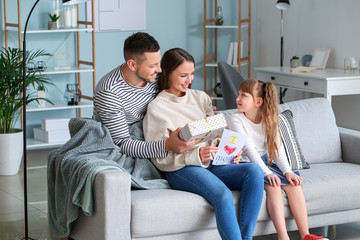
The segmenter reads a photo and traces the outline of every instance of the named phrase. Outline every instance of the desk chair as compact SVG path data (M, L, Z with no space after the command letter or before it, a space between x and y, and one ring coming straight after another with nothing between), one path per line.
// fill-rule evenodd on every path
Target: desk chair
M235 109L237 108L236 99L238 96L238 89L240 85L244 80L244 79L235 69L235 68L225 62L219 62L218 64L218 68L220 77L220 81L222 90L225 111L227 109Z

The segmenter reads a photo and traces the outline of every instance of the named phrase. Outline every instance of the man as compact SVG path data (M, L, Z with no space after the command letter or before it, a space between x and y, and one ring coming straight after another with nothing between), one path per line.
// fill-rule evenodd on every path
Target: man
M178 153L182 153L186 151L196 143L196 140L186 142L179 139L178 134L181 129L178 129L172 133L168 139L159 141L149 142L131 139L129 131L129 125L143 119L148 103L157 96L158 89L157 74L161 72L160 63L161 59L160 48L158 42L153 37L146 33L138 32L127 38L124 43L124 53L125 63L119 66L104 76L97 85L94 98L94 109L93 116L96 121L100 121L109 129L114 143L118 145L123 153L130 157L149 158L162 158L166 157L168 151L173 151Z

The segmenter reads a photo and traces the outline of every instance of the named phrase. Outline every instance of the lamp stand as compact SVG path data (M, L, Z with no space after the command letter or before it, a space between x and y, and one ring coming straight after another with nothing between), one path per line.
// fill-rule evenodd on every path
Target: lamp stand
M25 231L25 235L24 240L32 239L33 238L29 238L28 219L28 210L27 189L27 153L26 146L27 142L26 137L26 99L26 62L27 58L26 53L26 32L29 20L32 13L34 9L40 0L36 0L35 4L33 5L27 18L24 30L23 43L23 97L23 107L22 111L23 117L23 167L24 175L23 173L24 183L24 215Z
M283 20L283 10L281 10L281 22L280 20L281 26L281 32L280 49L280 67L283 67L284 52L283 47L284 49L284 37ZM280 89L280 104L284 103L283 100L283 99L288 88L284 88L284 91L281 86Z

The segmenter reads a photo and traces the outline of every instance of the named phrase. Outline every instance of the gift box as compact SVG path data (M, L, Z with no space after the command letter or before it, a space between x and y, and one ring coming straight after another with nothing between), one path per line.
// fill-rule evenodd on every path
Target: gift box
M187 141L195 139L202 139L199 141L207 141L221 135L225 127L227 127L227 123L225 118L223 114L221 112L220 114L214 115L203 119L188 123L183 127L179 134L179 136L182 140Z

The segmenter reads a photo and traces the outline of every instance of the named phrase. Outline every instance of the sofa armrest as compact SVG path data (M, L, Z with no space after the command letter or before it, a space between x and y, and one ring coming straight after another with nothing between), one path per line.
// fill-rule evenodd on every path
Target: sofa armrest
M94 240L103 239L111 240L116 239L130 239L131 190L131 179L130 175L119 170L109 170L98 173L96 177L93 188L94 200L94 214L91 216L85 216L82 212L79 216L72 228L70 236L75 239L85 239L89 240L94 239Z
M339 127L340 138L341 142L342 156L344 162L354 163L356 164L360 164L360 149L359 151L360 143L360 131L353 130Z

